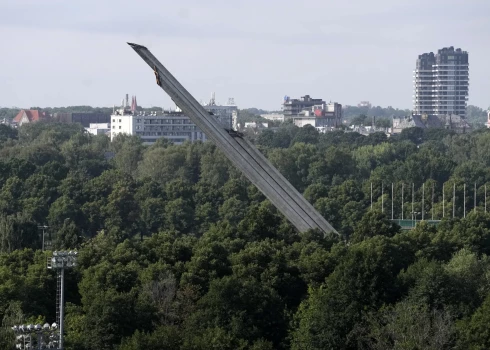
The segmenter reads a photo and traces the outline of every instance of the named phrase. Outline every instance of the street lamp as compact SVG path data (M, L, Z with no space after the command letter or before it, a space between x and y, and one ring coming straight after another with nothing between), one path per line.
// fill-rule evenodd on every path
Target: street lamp
M65 299L64 290L64 270L75 267L77 263L77 258L78 252L74 251L55 251L52 253L52 257L48 257L47 266L49 269L53 269L57 270L58 287L57 294L57 312L59 327L59 350L63 350L64 322L64 297Z

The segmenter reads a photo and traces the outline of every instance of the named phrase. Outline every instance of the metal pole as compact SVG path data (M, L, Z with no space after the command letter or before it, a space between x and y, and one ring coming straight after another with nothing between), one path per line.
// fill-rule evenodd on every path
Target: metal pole
M453 183L453 220L455 217L455 183Z
M414 219L414 183L412 183L412 223Z
M463 202L464 206L464 219L466 216L466 185L464 182L464 204Z
M371 181L371 211L373 207L373 185Z
M432 189L431 208L432 215L431 216L431 220L434 220L434 183L432 183Z
M475 181L474 188L474 209L475 213L477 209L476 207L477 201L476 186L476 183Z
M382 213L384 213L384 194L383 181L381 185L382 193Z
M403 221L404 217L404 183L402 183L402 203L401 218Z
M64 269L63 266L60 270L61 277L60 298L60 314L59 335L59 350L63 350L64 322L64 297L65 299L64 292Z
M394 220L394 185L392 182L392 206L391 210L392 216L392 220Z
M424 220L425 204L425 183L423 183L423 187L422 191L423 189L422 198L421 218L422 222Z
M485 214L487 211L487 188L485 183Z
M443 192L442 190L443 198L443 219L445 216L445 184L443 184Z
M42 250L44 253L45 249L45 230L50 227L45 225L41 226L38 226L38 229L42 229Z

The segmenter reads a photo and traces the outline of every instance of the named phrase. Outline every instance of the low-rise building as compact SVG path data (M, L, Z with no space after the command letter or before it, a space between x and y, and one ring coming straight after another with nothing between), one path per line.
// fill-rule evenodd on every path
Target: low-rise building
M13 120L12 123L15 126L20 126L24 124L37 122L40 121L45 120L49 120L51 116L47 113L39 110L24 110L24 109L20 111L19 112Z
M194 142L207 140L206 135L196 126L192 120L179 109L147 113L141 112L137 112L134 106L129 107L127 101L111 115L111 127L110 131L111 141L119 134L137 135L142 139L144 144L151 144L163 137L171 141L176 144L180 144L186 141ZM234 121L236 120L238 108L234 105L217 105L212 98L209 104L203 106L207 111L215 117L224 128L229 130L233 128Z
M299 127L302 127L306 125L311 125L316 128L321 132L330 131L334 129L339 127L342 123L342 105L338 103L327 103L323 102L322 104L313 106L308 109L305 109L295 117L292 117L294 124Z
M106 113L78 112L73 113L71 112L57 112L53 114L53 120L63 123L80 123L85 128L90 128L90 124L97 124L110 123L110 114Z
M265 119L272 121L276 121L283 122L285 118L284 114L275 113L272 113L268 114L261 114L260 116Z
M487 128L490 128L490 110L488 110L487 113L488 113L487 120L486 124Z
M255 122L245 122L244 125L245 128L267 128L269 127L269 123L265 122L257 122L253 121Z
M453 130L458 133L464 133L472 129L466 120L466 119L454 114L442 115L432 115L424 114L420 115L414 114L413 115L402 117L393 117L393 126L392 133L395 134L400 133L404 129L414 127L419 127L424 129L431 128L435 128Z
M312 106L326 104L322 99L314 99L309 96L311 95L306 95L298 99L292 99L288 96L284 97L283 107L283 111L285 119L287 119L298 116L303 110L312 108Z
M91 134L96 135L105 135L110 136L110 132L111 128L110 127L110 123L91 123L88 128L85 128L86 131Z

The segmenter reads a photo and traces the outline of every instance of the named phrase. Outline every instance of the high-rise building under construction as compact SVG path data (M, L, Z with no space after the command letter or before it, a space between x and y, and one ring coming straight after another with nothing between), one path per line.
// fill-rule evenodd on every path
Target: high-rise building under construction
M459 48L450 47L438 50L437 55L432 52L419 55L414 73L414 114L419 115L450 115L454 114L464 118L466 115L466 107L468 98L469 84L469 75L468 52L463 51Z

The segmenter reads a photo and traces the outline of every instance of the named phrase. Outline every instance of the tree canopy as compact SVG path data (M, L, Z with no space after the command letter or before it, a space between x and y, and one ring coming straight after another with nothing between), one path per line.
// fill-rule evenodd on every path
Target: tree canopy
M490 214L485 212L485 185L490 182L489 131L481 130L468 134L412 129L389 139L383 133L367 136L341 131L321 134L312 128L298 128L287 123L274 132L260 134L254 141L268 158L342 235L336 238L326 238L314 231L299 233L211 142L175 145L163 140L146 147L136 137L118 136L111 144L105 136L90 136L78 125L50 123L25 124L18 129L0 128L0 345L1 349L12 349L14 339L9 327L13 324L55 322L56 277L45 265L51 249L78 249L78 266L66 274L66 350L239 349L489 349L488 322L490 306ZM436 227L422 220L413 230L404 231L391 219L423 212L443 221ZM49 251L42 252L42 225L48 226L44 239ZM452 219L453 188L455 215ZM415 190L412 211L412 183ZM396 191L391 198L391 183Z

